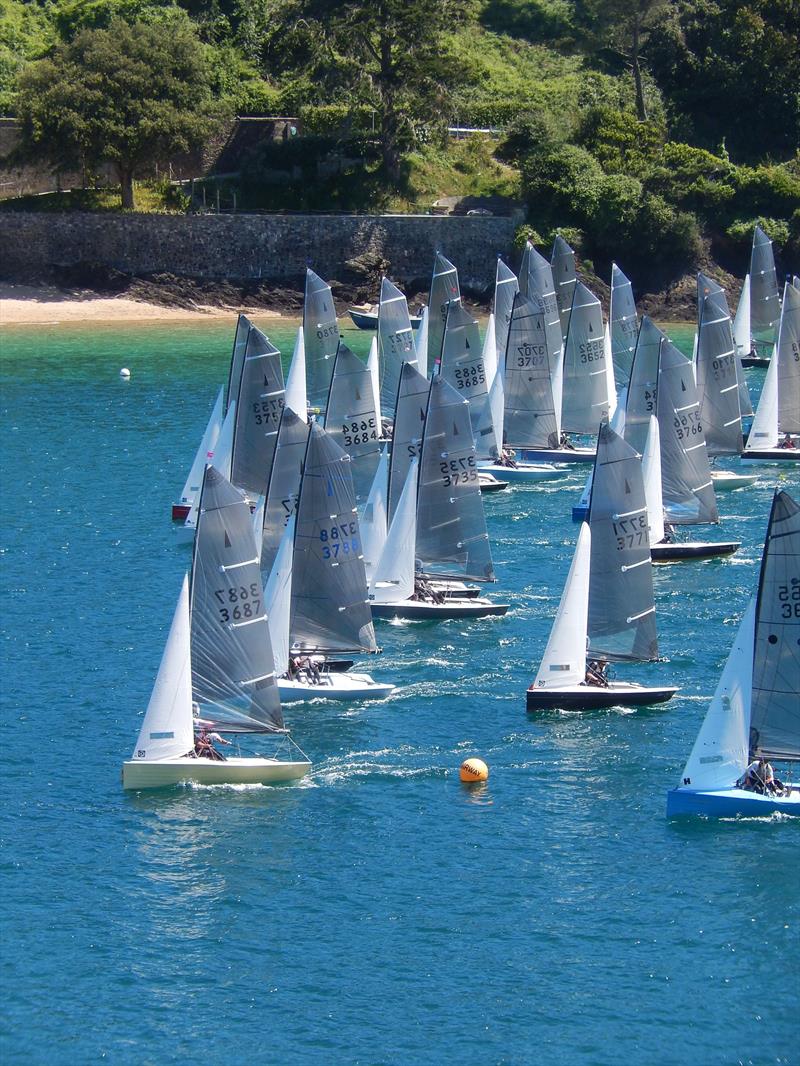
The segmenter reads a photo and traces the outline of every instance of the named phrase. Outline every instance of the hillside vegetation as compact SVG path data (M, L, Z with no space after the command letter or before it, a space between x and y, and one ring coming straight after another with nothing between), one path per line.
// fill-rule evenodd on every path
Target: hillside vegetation
M740 264L757 220L796 263L800 249L800 49L800 0L371 0L0 0L0 111L19 116L28 154L91 174L103 160L117 165L125 206L134 205L134 178L152 161L193 147L233 114L298 116L300 138L253 149L224 188L242 208L426 210L439 196L500 195L527 203L529 222L525 234L546 245L559 228L599 271L616 258L645 285L658 286L709 259ZM186 201L164 187L136 200L136 208L186 210ZM446 132L449 125L487 128L493 134L454 141ZM275 170L294 175L282 183L264 181Z

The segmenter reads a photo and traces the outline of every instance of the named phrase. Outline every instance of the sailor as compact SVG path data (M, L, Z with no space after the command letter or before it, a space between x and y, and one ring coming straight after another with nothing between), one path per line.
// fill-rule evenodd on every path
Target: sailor
M195 753L197 757L210 759L216 761L225 761L225 757L214 747L214 742L229 746L231 742L224 739L221 735L216 732L208 732L204 726L196 739L195 746Z
M597 687L608 687L607 671L608 667L607 661L603 660L592 660L587 664L585 680L585 684Z
M796 446L790 434L791 433L786 432L783 439L779 444L778 447L782 449L795 449Z

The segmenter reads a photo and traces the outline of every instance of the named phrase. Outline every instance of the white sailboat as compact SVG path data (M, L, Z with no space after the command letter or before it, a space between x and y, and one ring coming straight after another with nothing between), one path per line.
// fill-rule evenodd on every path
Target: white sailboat
M588 523L583 523L562 598L540 668L525 697L528 711L555 709L593 709L614 706L639 706L665 702L678 690L674 687L647 686L605 677L601 665L610 662L658 661L651 560L649 554L648 517L640 456L604 422L600 428Z
M574 251L559 233L555 238L551 254L551 265L561 324L562 337L565 342L568 335L574 299L574 294L577 282L577 277Z
M800 509L787 492L777 492L773 501L762 559L758 591L746 610L726 664L678 786L667 795L667 816L698 815L713 817L763 816L778 813L800 815L800 786L757 784L743 787L747 767L758 758L784 760L794 764L800 761L800 700L798 696L800 664Z
M224 387L221 386L204 432L182 491L179 500L172 505L172 521L186 521L193 503L200 491L205 465L212 461L215 447L222 427Z
M384 277L381 284L377 329L377 342L380 400L379 413L392 419L402 363L407 361L416 364L417 360L414 338L406 297L388 278Z
M428 303L427 368L428 375L436 374L440 363L448 310L450 303L460 303L461 299L459 280L456 267L438 251L435 258Z
M627 389L638 334L639 324L631 282L617 265L613 262L609 315L609 327L614 375L617 390Z
M210 465L205 473L192 568L191 603L188 579L184 581L158 675L132 757L123 764L122 787L132 790L159 788L189 782L201 784L270 784L302 778L312 766L305 756L295 760L239 754L217 760L195 756L195 730L205 727L220 733L288 737L281 711L249 508L242 494Z
M750 267L750 304L751 350L741 358L744 366L767 366L775 343L777 326L780 315L780 301L772 242L760 226L756 225L753 238Z
M370 488L382 447L380 410L376 409L373 378L370 368L340 340L334 364L324 421L324 429L350 458L350 467L358 508L364 503ZM396 383L393 390L396 396L397 387Z
M339 329L335 306L329 285L312 270L307 269L303 312L303 330L307 376L307 393L308 403L311 408L323 412L328 394L335 356L339 341Z
M800 290L786 282L777 343L765 377L761 395L743 453L743 462L797 463L800 459L800 371Z

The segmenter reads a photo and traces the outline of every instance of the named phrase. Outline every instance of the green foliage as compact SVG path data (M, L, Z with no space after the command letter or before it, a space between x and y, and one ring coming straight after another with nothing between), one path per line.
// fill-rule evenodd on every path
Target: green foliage
M606 104L591 107L584 114L578 134L578 142L593 154L607 172L642 176L646 172L653 158L664 143L665 129L661 123L653 120L644 122L640 121L633 112L612 107Z

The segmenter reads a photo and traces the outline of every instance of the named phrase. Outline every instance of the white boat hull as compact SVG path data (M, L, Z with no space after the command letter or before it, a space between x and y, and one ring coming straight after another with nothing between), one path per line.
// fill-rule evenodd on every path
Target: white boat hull
M649 687L618 681L610 681L607 686L577 685L558 687L530 687L526 694L526 706L528 711L537 711L554 709L569 710L587 710L618 706L646 706L668 701L679 690L675 687L663 686Z
M754 483L758 479L758 475L745 474L741 474L725 470L717 470L711 469L711 475L715 491L730 491L746 487Z
M454 596L448 596L443 603L435 603L427 601L408 600L391 603L371 603L373 618L435 621L464 618L473 618L505 615L509 608L509 604L497 604L480 597L474 597L466 599L459 599Z
M189 783L208 785L261 784L265 785L297 780L305 776L312 769L309 761L282 761L270 758L250 757L231 757L221 761L186 756L178 758L162 760L129 760L123 763L122 778L123 788L129 790L154 789Z
M551 479L564 476L565 470L550 463L536 463L518 462L516 467L511 467L499 464L479 462L477 467L479 474L486 472L498 478L509 482L518 481L531 481Z
M508 480L499 480L492 472L485 470L478 470L478 480L481 493L488 493L501 491L507 489L509 486Z
M671 790L667 796L667 817L699 815L710 817L750 817L767 816L778 813L800 816L800 786L793 785L789 796L763 795L739 788L720 790L694 790L681 787Z
M281 702L286 703L317 699L344 700L367 700L382 699L392 694L396 689L395 685L376 683L370 675L347 672L323 672L318 683L298 679L278 678L278 685Z

